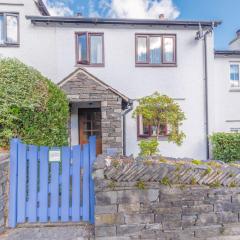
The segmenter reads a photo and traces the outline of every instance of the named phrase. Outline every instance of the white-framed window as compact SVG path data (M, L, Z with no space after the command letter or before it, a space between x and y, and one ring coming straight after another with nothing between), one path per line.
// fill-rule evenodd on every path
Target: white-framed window
M18 45L19 43L19 14L13 13L1 13L0 11L0 46L5 46Z
M231 63L230 66L230 87L233 88L240 88L240 63Z

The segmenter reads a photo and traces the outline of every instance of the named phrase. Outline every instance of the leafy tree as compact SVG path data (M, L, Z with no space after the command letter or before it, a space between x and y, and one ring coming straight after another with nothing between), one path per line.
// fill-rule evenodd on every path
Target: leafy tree
M149 125L156 126L156 137L158 141L160 133L160 126L163 124L167 124L168 128L168 141L176 143L177 145L181 145L185 136L185 135L179 128L182 124L185 119L185 115L178 104L171 98L165 95L161 95L160 93L156 92L150 96L144 97L139 100L139 104L134 111L133 116L141 115L145 124Z
M67 144L68 133L67 135L68 109L68 102L64 93L54 84L49 80L41 75L39 72L15 59L0 59L0 147L8 147L9 140L14 137L18 137L28 144L45 145L51 146Z

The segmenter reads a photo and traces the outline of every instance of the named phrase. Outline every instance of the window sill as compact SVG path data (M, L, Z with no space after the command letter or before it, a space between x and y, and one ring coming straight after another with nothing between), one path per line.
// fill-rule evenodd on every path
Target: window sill
M16 48L20 47L20 44L0 44L0 47L9 48Z
M137 139L137 141L145 140L150 139L156 139L156 137L152 137L142 136L138 136ZM168 141L168 136L159 136L158 139L158 141Z
M105 67L105 64L81 64L77 63L76 65L75 63L75 67Z
M230 88L229 92L240 92L240 87L235 87L237 88Z
M177 64L176 63L172 64L159 64L161 65L155 64L140 64L136 63L135 66L136 67L177 67Z

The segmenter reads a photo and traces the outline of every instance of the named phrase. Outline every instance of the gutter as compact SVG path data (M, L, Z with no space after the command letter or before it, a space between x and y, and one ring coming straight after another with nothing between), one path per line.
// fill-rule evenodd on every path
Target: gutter
M25 17L27 18L25 19L30 20L33 24L40 23L64 23L95 24L93 25L100 24L105 24L126 25L149 25L154 26L159 25L159 26L163 25L168 26L174 25L172 26L185 26L198 27L199 25L199 21L194 21L190 20L186 21L180 20L170 20L142 19L138 19L110 18L96 18L74 17L70 17L48 16L29 16L29 15ZM200 21L201 25L204 27L208 27L212 26L213 23L215 27L216 27L221 24L221 21Z
M122 114L123 118L123 155L126 156L126 116L129 112L133 110L133 100L129 100L127 108Z

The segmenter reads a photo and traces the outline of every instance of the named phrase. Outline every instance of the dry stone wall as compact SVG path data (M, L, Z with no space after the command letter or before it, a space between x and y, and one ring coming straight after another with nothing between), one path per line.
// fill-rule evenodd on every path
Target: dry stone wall
M178 164L173 163L176 160L165 161L161 160L158 164L155 160L151 162L140 162L130 158L120 159L112 159L101 156L97 159L94 167L95 189L96 193L95 226L95 239L147 239L188 240L195 239L208 240L223 239L227 240L236 239L240 239L240 189L237 185L237 175L234 175L236 186L229 187L222 185L226 182L218 180L218 185L215 180L211 181L198 183L198 176L201 175L203 178L210 174L209 165L203 164L208 172L202 175L195 169L202 169L200 165L192 164L191 161L178 160ZM223 167L220 163L212 164L211 170L215 172L217 168L220 174L226 170L227 173L230 169L226 166ZM186 179L192 179L194 175L196 181L187 181ZM181 168L185 169L180 175ZM193 170L186 170L192 166ZM175 177L178 173L181 177ZM208 179L214 179L214 175ZM181 163L181 167L179 170L179 163Z

